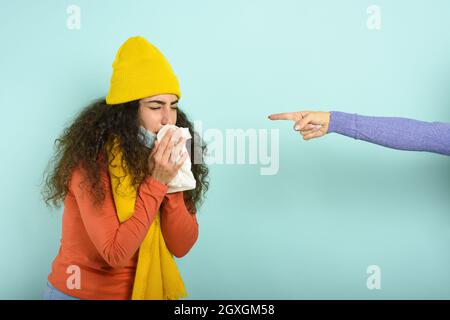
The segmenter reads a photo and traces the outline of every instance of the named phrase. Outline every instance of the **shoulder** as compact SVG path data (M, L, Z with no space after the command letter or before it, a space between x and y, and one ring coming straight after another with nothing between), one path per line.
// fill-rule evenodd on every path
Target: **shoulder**
M74 166L71 172L70 178L69 187L72 191L75 191L75 188L82 188L85 184L89 182L89 174L86 168L82 163L78 163L78 164ZM109 177L104 155L100 154L98 158L97 157L97 162L99 166L99 178L103 185L109 185L110 183Z

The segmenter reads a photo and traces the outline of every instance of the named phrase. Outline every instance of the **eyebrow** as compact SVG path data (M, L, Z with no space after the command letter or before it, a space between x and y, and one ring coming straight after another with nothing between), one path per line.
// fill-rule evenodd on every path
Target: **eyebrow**
M165 102L160 100L152 100L144 102L147 103L155 103L163 105L165 104ZM176 101L171 102L171 105L177 104L179 100L174 100Z

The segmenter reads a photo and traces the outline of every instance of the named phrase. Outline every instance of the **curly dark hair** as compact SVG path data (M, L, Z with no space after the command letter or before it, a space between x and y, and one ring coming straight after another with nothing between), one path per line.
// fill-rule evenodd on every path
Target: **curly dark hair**
M63 204L69 186L72 170L79 165L86 173L96 205L101 204L105 195L100 178L100 171L107 169L108 165L107 161L99 161L99 159L107 159L108 150L112 148L114 139L118 138L123 154L123 160L126 164L127 172L131 175L132 185L136 190L144 178L150 175L148 164L148 158L151 150L144 146L138 138L139 130L139 100L113 105L107 105L104 97L92 102L80 112L70 126L65 129L60 137L54 141L55 154L49 162L43 174L44 186L41 192L43 200L48 207L52 205L57 208ZM203 160L206 151L206 147L201 138L194 130L193 125L184 112L178 109L176 126L189 128L193 142L188 144L188 152L193 160L191 169L196 181L196 189L184 191L184 197L187 209L194 214L203 202L205 194L209 186L208 175L209 170ZM125 168L123 161L121 168Z

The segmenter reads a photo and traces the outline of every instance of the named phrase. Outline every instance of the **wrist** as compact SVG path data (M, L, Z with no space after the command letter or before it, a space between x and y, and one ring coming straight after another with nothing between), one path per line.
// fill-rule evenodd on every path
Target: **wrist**
M330 124L331 116L331 112L325 112L326 119L325 128L326 129L325 134L329 133Z
M157 194L163 198L160 200L164 200L164 196L166 195L168 190L168 186L162 183L151 176L147 176L143 181L140 186L140 189L144 188L143 189L148 191L153 194Z
M157 182L166 186L167 186L168 182L162 177L156 174L151 174L151 178Z

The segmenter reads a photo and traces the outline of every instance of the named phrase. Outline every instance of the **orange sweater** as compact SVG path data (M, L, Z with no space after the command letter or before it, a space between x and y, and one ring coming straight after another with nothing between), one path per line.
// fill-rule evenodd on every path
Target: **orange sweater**
M166 194L167 186L150 177L145 178L139 188L133 216L123 223L119 222L115 208L109 176L106 169L101 172L101 181L105 187L105 200L101 206L95 207L86 186L79 183L83 180L82 170L78 167L73 170L69 187L64 203L64 210L62 222L62 237L59 251L52 265L52 270L48 277L49 282L56 288L69 295L83 299L130 299L133 287L138 255L138 250L159 208L161 212L161 228L168 249L174 256L179 257L186 255L198 238L198 226L195 215L189 213L185 205L182 192ZM80 289L69 289L66 283L68 278L73 276L73 265L79 267L80 273Z

